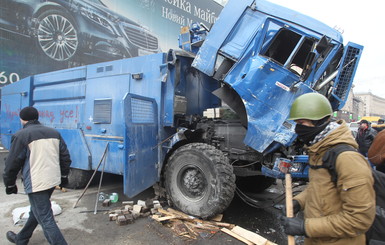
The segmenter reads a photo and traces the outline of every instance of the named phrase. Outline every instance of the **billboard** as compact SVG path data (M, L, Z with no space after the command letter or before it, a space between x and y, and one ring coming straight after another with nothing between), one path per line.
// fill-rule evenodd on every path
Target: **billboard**
M214 1L200 0L0 0L0 86L15 82L27 76L62 69L95 63L156 53L178 48L178 36L181 27L196 22L204 23L208 28L214 23L223 7Z

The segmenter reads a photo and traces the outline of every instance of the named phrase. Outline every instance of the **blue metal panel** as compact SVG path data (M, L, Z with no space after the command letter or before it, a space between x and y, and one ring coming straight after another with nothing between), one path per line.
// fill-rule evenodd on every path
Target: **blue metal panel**
M30 105L30 94L32 77L27 77L15 83L2 87L1 92L1 99L2 97L1 106L1 140L4 147L8 149L10 148L10 141L13 134L17 132L21 128L21 124L19 118L19 113L22 108Z
M55 71L47 73L36 75L34 77L34 85L37 86L42 85L46 85L52 83L56 83L65 81L78 80L82 80L85 78L86 74L86 66L80 66L82 67L78 67L64 70Z
M313 18L300 13L291 9L272 3L268 1L260 0L256 0L256 10L265 13L278 19L284 20L288 22L295 23L308 29L319 33L321 35L325 35L335 40L340 43L343 42L341 33L333 28L332 28L325 24Z
M245 59L241 61L235 69L233 69L225 79L225 82L229 83L242 98L248 115L248 130L244 142L249 146L262 153L275 141L287 146L290 144L295 137L294 129L290 123L285 121L289 114L291 104L296 97L304 93L312 92L313 90L303 83L299 83L296 89L292 90L289 87L296 82L296 77L288 74L286 69L260 56L256 56L252 59Z
M107 143L109 144L107 153L106 154L104 172L122 175L124 174L124 167L125 161L124 157L125 153L123 138L122 136L99 136L95 135L90 137L92 138L87 138L87 142L89 142L90 150L92 158L91 169L96 169L96 168L100 161ZM99 171L103 170L100 166Z
M226 41L221 49L222 52L233 59L238 60L243 54L247 49L250 43L253 39L258 29L262 29L261 25L264 23L266 16L256 15L254 11L250 9L246 9L243 16L241 18L233 29Z
M39 111L39 121L44 125L56 128L77 129L82 120L84 112L84 103L85 103L83 99L76 99L74 100L69 100L47 101L38 101L33 104Z
M74 168L82 169L87 170L91 170L91 154L86 142L84 138L83 132L79 129L57 129L61 134L66 143L72 160L71 167Z
M255 28L262 26L258 23L258 19L276 18L290 25L294 23L312 32L317 33L321 36L325 35L332 39L336 40L337 42L342 43L342 37L340 33L334 29L312 18L294 11L267 1L261 0L256 1L256 6L249 7L253 1L249 0L245 0L241 1L237 0L230 0L222 12L220 16L206 38L193 63L193 67L212 77L214 73L214 69L218 51L228 37L232 39L230 32L243 32L248 33L244 36L239 36L234 40L233 48L229 44L225 47L224 52L234 56L237 60L244 49L235 50L236 43L240 46L246 46L251 34L256 32ZM249 8L246 14L242 15L247 8ZM254 19L250 15L259 16ZM251 25L245 27L249 21ZM240 27L243 30L235 30ZM244 41L240 40L243 37Z
M124 192L127 196L132 197L151 186L158 180L158 168L159 166L157 141L159 140L158 135L158 120L157 105L154 99L131 94L130 94L124 99L125 107L125 113L124 120L126 129L125 130L125 147L126 151L125 156L126 160L124 166L125 166L124 175ZM136 112L143 111L140 115ZM152 117L154 120L147 120ZM153 109L148 110L149 106Z
M84 80L82 81L69 82L63 83L50 85L35 87L34 91L33 92L33 100L35 101L58 100L66 100L70 99L85 98L86 83Z
M121 174L125 176L129 176L136 173L136 168L132 169L126 169L129 163L127 154L131 151L135 151L143 145L147 145L143 142L150 136L152 141L158 140L158 126L154 132L153 125L158 125L160 119L152 115L159 115L159 108L152 105L154 100L156 105L161 101L161 89L163 76L167 70L161 70L164 65L164 54L156 54L152 55L91 65L87 66L86 95L87 99L84 108L84 119L81 125L84 131L85 137L90 149L92 158L92 169L95 169L99 162L107 142L109 142L109 148L106 161L105 171L110 173ZM98 122L94 121L95 110L94 105L94 100L111 100L111 109L110 113L111 121ZM131 124L142 125L139 127L136 126L128 132L142 132L135 134L127 133L126 114L127 107L126 102L128 92L140 98L142 97L151 98L151 103L147 100L133 100L134 107L130 107L133 111L129 112ZM139 157L137 161L143 162L144 166L148 164L156 165L158 149L154 148L155 156L155 160L144 157ZM139 191L140 186L130 188L127 193L131 193ZM132 74L142 74L139 79L134 79ZM151 133L147 134L147 128L152 128ZM135 143L126 142L128 140L133 141L135 137ZM157 144L153 142L152 147ZM131 181L130 176L127 181Z
M193 66L204 73L210 76L214 75L214 69L216 58L217 52L231 31L233 26L235 25L240 17L248 6L252 4L254 0L244 0L242 1L234 0L228 2L226 6L222 11L220 15L215 24L210 31L198 53L196 58L193 63Z

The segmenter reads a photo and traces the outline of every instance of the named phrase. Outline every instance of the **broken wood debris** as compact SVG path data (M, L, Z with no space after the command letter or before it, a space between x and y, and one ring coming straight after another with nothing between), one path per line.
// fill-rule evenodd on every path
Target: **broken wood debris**
M203 233L214 235L219 231L226 233L243 242L250 245L272 245L276 244L270 241L258 234L235 225L229 223L221 222L223 215L218 215L210 220L204 220L191 216L179 211L169 208L165 209L159 208L157 213L153 214L151 217L155 220L162 223L162 224L166 224L174 230L174 231L179 237L189 239L195 239L199 236L202 236Z
M209 220L203 220L186 214L180 211L170 208L164 209L158 200L153 200L152 202L139 200L135 205L133 201L128 201L122 202L123 206L113 210L108 211L110 221L114 221L120 226L129 224L134 222L134 220L140 217L146 217L151 215L152 219L165 225L173 230L176 235L185 240L195 240L199 236L205 238L213 236L218 232L222 232L231 236L249 245L277 245L258 234L233 224L222 222L223 215L218 215Z

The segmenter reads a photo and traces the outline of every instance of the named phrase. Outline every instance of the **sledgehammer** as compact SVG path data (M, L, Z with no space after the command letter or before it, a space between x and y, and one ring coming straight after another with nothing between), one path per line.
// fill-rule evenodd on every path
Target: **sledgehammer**
M290 163L289 162L281 161L279 167L280 171L284 173L285 173L285 183L286 203L286 211L287 217L291 218L294 217L293 208L292 186L292 182L291 175L289 172ZM293 245L295 244L295 240L294 236L290 235L288 235L288 245Z

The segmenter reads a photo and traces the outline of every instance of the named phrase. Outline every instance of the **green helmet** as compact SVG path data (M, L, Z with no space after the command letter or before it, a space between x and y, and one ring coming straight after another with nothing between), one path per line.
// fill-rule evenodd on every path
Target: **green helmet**
M331 105L328 99L324 96L320 94L316 93L308 93L300 96L295 99L290 110L290 114L288 120L308 119L309 120L319 120L327 116L329 116L333 113Z

